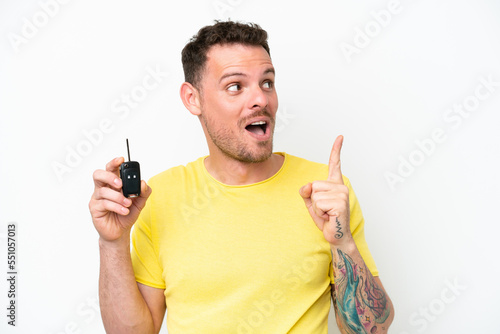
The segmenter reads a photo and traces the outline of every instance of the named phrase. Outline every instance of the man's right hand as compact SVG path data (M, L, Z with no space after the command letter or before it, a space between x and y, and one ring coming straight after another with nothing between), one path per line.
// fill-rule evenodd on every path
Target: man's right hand
M122 192L122 182L119 176L119 167L124 161L123 157L113 159L107 164L105 170L96 170L93 174L95 188L89 203L89 207L95 227L99 234L100 264L99 287L99 299L101 314L106 333L159 333L166 308L163 290L141 285L136 282L130 252L130 231L138 217L152 191L145 181L141 181L141 196L132 199L125 197Z
M133 199L125 197L122 192L122 181L119 176L119 167L124 161L123 156L112 160L106 166L106 170L96 170L93 174L93 178L95 186L89 205L90 211L94 225L99 234L102 241L109 242L113 242L125 239L128 239L131 228L137 219L141 210L143 209L152 190L143 179L141 182L141 195Z

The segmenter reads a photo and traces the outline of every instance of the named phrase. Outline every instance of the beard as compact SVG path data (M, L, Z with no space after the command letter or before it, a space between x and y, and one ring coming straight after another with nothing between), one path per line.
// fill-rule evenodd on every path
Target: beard
M252 148L253 144L249 141L244 139L245 135L243 132L245 131L235 134L226 128L217 128L216 123L209 118L205 117L203 112L200 116L210 138L214 144L223 154L232 159L246 163L258 163L263 162L270 158L272 154L273 142L273 134L275 122L274 119L268 111L265 109L238 121L238 128L241 129L243 124L253 117L266 116L270 119L268 131L271 131L270 139L266 141L261 141L257 143L257 149Z

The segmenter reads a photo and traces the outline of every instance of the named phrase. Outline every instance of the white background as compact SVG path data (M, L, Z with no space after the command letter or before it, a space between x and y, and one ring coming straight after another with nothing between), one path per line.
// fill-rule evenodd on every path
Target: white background
M367 239L386 288L395 305L396 317L390 333L500 333L498 322L499 304L498 225L500 142L500 4L492 0L462 1L403 0L382 27L370 13L388 9L389 1L267 1L263 0L181 1L74 1L62 4L50 18L36 1L1 1L0 6L0 170L1 174L0 211L0 266L4 273L0 278L0 333L104 333L96 308L99 263L97 237L87 207L93 189L92 172L116 156L125 156L125 137L130 138L132 159L140 161L144 180L165 169L191 161L208 152L199 122L185 110L177 93L183 78L180 56L181 47L203 26L224 18L257 22L269 32L272 59L276 68L280 105L275 150L326 163L336 135L345 135L342 157L343 173L350 178L365 214ZM6 235L9 222L18 223L18 243L17 328L7 327ZM169 72L155 89L125 115L115 112L122 95L139 91L148 68ZM58 178L53 165L67 165L69 152L78 148L85 154ZM83 132L97 129L105 118L112 122L109 131L89 144ZM449 114L450 107L467 102L473 110L464 117ZM497 85L479 91L488 98L474 99L476 88L489 77ZM431 145L428 141L437 127L445 140ZM386 174L399 172L406 173L391 186ZM340 48L347 43L358 50L347 58ZM415 162L413 167L401 167L401 159ZM427 142L426 155L415 142ZM372 37L364 38L358 32L367 28ZM38 25L29 32L27 20Z

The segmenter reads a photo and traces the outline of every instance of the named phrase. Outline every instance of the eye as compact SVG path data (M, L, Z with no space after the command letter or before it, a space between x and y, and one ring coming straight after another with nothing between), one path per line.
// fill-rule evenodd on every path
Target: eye
M231 91L235 92L240 90L241 88L242 87L238 84L230 84L232 85L228 86L227 90L230 91Z
M265 88L269 89L273 87L273 82L271 81L267 81L263 83L264 88Z

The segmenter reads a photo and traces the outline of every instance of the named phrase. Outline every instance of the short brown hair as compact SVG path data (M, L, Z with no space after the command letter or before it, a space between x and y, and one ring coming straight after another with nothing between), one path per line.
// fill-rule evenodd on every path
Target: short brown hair
M214 45L239 44L257 46L262 46L270 56L270 49L267 41L268 33L255 23L243 23L231 21L216 21L214 25L202 27L197 34L192 37L189 42L182 51L182 59L185 81L190 83L199 90L202 75L207 59L207 54L210 48Z

